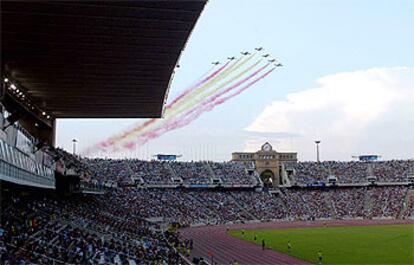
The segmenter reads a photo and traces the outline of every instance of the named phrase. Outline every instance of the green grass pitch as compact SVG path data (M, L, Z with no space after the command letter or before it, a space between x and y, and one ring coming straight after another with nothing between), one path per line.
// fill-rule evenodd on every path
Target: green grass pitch
M261 240L265 238L266 246L273 249L312 263L318 264L318 251L322 250L323 264L414 264L414 225L383 225L381 226L365 226L302 228L270 230L246 230L243 237L241 230L231 230L230 235L261 245ZM288 253L287 241L290 240L292 247L291 252ZM254 234L258 238L254 242Z

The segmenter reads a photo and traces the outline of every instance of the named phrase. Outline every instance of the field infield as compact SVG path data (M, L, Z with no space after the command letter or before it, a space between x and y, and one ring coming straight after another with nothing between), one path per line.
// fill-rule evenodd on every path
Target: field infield
M412 253L414 242L414 222L406 220L334 220L330 221L311 221L307 222L301 221L246 224L239 224L224 226L208 226L182 229L181 233L184 237L194 239L194 249L191 257L201 257L218 264L226 264L235 259L241 264L305 264L318 263L317 251L321 250L323 258L323 264L414 264L414 257ZM263 251L261 245L261 239L265 239L267 250ZM288 256L287 241L290 240L292 247ZM209 256L208 252L213 253L213 257ZM256 234L256 241L253 239ZM244 235L241 234L244 229Z

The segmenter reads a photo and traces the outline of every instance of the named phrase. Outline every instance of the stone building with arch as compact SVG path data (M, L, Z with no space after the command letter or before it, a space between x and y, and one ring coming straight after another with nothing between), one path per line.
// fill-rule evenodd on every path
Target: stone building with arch
M232 153L232 161L245 163L247 165L254 165L255 169L258 173L265 186L275 187L286 184L284 179L282 177L283 166L283 162L297 162L297 153L293 152L278 152L274 150L271 144L267 142L261 146L261 149L255 152L236 152Z

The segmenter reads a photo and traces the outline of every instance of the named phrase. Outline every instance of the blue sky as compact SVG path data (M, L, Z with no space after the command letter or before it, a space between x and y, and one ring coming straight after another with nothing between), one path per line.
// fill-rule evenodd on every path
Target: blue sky
M382 98L390 95L405 93L414 86L412 77L414 37L413 31L414 19L414 1L360 1L354 0L326 1L226 0L209 0L194 30L180 59L180 67L175 74L170 90L169 98L173 97L208 69L212 61L223 60L230 55L238 56L240 51L262 46L285 66L242 94L201 117L189 126L166 134L134 152L117 155L147 158L156 153L173 153L182 154L184 160L198 159L229 160L232 151L257 150L264 141L269 140L278 151L297 151L301 160L314 160L314 149L313 138L321 138L322 158L348 160L353 155L361 153L379 153L386 159L414 157L407 144L414 148L414 135L414 123L409 106L414 100L409 92L404 98L390 97L394 100L383 102ZM57 144L71 150L71 138L79 139L79 150L133 124L138 120L58 120ZM307 104L300 100L287 101L288 96L312 90L314 96L320 98L319 93L333 93L332 97L308 113L298 109L297 104ZM359 114L374 111L369 119L360 120L339 113L349 106L360 105L368 106ZM358 133L332 124L340 119L348 119L349 124L357 121L359 129ZM340 88L345 83L353 87L353 96L339 104L335 96L346 92L347 88ZM386 87L372 105L367 104L376 92L376 87ZM361 93L365 98L354 102L354 97L366 89L371 93ZM281 120L287 120L290 126L281 126ZM340 147L349 141L348 148ZM383 128L394 128L389 131Z

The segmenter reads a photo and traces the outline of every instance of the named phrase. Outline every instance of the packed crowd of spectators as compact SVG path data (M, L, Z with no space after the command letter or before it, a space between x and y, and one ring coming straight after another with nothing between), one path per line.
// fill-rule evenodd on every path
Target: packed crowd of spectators
M254 185L256 182L253 177L248 174L243 164L230 162L221 163L213 162L182 162L150 161L146 161L135 159L82 159L92 177L90 178L102 183L108 180L126 183L134 183L136 179L142 179L144 184L155 185L169 185L177 182L173 180L183 181L181 183L190 185L199 184L212 184L214 179L220 179L222 184L233 185Z
M288 189L284 190L284 195L283 199L285 204L287 207L291 217L295 219L314 219L331 218L333 213L332 209L330 205L330 197L328 197L328 190L310 189L312 190L299 189L295 189L291 190Z
M180 240L177 233L159 229L158 223L177 223L184 225L237 223L258 220L309 220L331 218L407 218L414 215L414 196L406 198L408 190L407 186L378 186L380 187L324 188L300 188L292 189L284 188L275 192L246 190L164 189L115 188L102 195L79 195L64 199L45 194L33 196L15 194L11 192L3 192L0 233L0 252L2 264L182 264L182 259L179 254L179 250L186 254L189 250L189 242Z
M243 185L249 185L254 184L253 178L248 176L246 172L245 166L241 163L237 163L231 162L224 163L210 162L209 164L213 171L215 175L215 176L220 177L223 182L228 183L235 183Z
M171 168L168 162L152 161L146 161L135 159L131 159L133 160L128 160L128 165L135 176L141 177L146 184L170 184L174 182L173 179L174 173Z
M176 175L182 178L185 183L192 184L202 184L211 183L211 178L212 174L208 169L207 163L203 162L172 162L174 163L169 163L175 174Z
M160 232L138 216L133 216L117 201L112 201L114 194L102 197L84 197L72 199L54 199L48 195L26 196L18 196L14 194L6 194L3 191L0 233L0 264L7 264L145 264L183 264L182 259L177 249L188 249L188 241L179 241L178 234L169 230Z
M379 182L398 182L407 180L407 176L414 173L414 160L391 160L389 161L378 161L373 164L373 174L377 177Z
M270 220L274 219L301 220L326 219L333 218L345 219L354 218L397 218L404 208L404 201L408 188L404 186L381 186L379 187L354 187L316 188L308 189L298 188L294 189L284 188L277 192L271 193L267 191L238 190L176 189L146 189L130 188L116 189L106 195L111 204L122 205L122 210L111 213L115 216L131 215L138 216L147 220L162 220L170 223L177 222L183 225L204 224L222 224L230 222L234 223L255 220Z
M405 218L404 219L412 217L414 218L414 194L411 194L411 196L409 196L408 200L403 202L405 209L402 213L401 218Z
M373 217L389 217L396 218L403 205L403 203L407 193L407 188L398 186L392 187L376 187L375 188L369 187L367 191L371 200L371 207L367 208L371 211L366 215Z
M336 218L343 219L352 219L360 217L364 217L364 205L366 190L367 189L363 187L355 188L340 188L338 189L334 188L329 190L330 196L332 203L332 207L334 211Z
M389 161L363 162L355 161L347 162L327 161L319 162L306 162L290 163L286 166L294 169L294 176L296 181L300 184L307 184L319 181L326 181L329 176L335 176L339 183L362 183L367 182L367 177L372 175L376 177L378 182L405 182L410 174L414 174L414 160L391 160Z
M241 205L254 217L259 220L263 220L286 219L288 215L286 207L284 200L281 199L279 194L275 195L271 194L268 192L258 192L241 191L237 192L233 192L232 195L235 200Z
M180 183L187 184L212 184L214 179L219 179L224 185L242 185L253 186L257 184L257 180L252 176L248 174L244 165L240 163L230 162L186 162L146 161L135 159L80 159L60 149L53 150L58 153L58 157L62 157L56 163L58 169L60 161L64 161L65 169L73 169L77 172L82 172L82 179L91 180L99 183L103 183L108 180L120 183L133 183L137 179L142 179L143 184L154 185L167 185ZM290 183L305 184L311 184L320 181L327 182L328 176L336 176L338 183L367 183L367 176L375 176L378 182L406 182L414 173L414 160L391 160L389 161L363 162L356 161L346 162L328 161L318 162L287 162L284 169L293 170L293 179Z
M117 181L118 183L131 182L132 171L129 164L128 160L112 159L95 159L91 160L83 159L92 175L90 178L96 180L101 183L107 180Z

